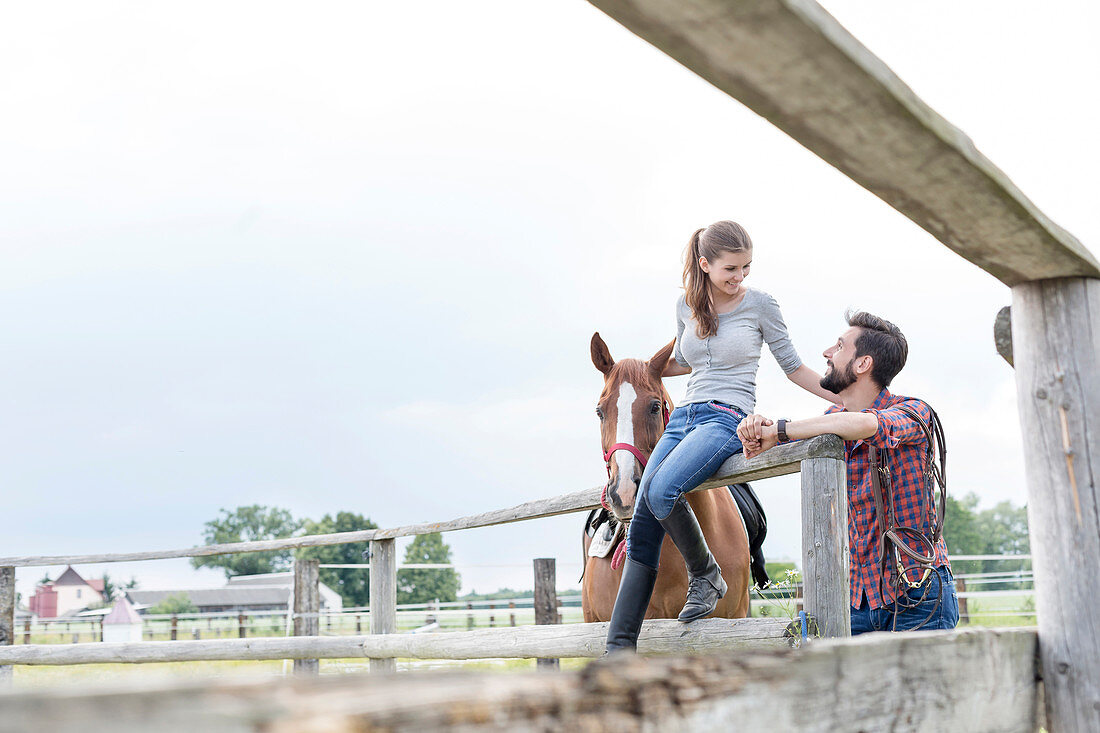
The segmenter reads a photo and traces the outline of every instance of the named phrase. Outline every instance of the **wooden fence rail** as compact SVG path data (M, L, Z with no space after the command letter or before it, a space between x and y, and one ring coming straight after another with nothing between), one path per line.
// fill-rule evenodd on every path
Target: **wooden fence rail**
M561 625L506 627L434 634L373 634L364 636L255 638L193 641L103 643L80 645L27 645L0 647L0 665L66 665L116 663L150 663L196 661L292 659L312 663L318 659L371 658L373 672L377 660L393 662L398 658L425 659L483 659L504 658L595 657L603 655L607 629L606 622ZM787 619L705 619L686 625L673 620L651 620L644 623L639 642L639 653L660 655L740 649L784 648L790 645L785 633Z
M582 511L598 507L602 486L551 498L528 502L508 508L441 522L422 523L393 528L315 535L272 540L219 544L177 549L139 552L74 555L0 557L0 567L31 567L59 565L124 562L195 557L343 544L485 527ZM776 447L749 461L739 454L728 459L709 480L695 490L701 490L734 483L751 481L799 472L802 468L802 462L819 458L843 458L842 442L835 436L821 436L809 440Z
M387 678L350 674L318 678L117 683L108 690L24 690L0 694L0 733L48 730L54 733L85 733L90 722L108 715L113 733L194 733L251 733L281 731L387 730L396 733L429 733L434 731L645 730L713 731L731 723L774 730L829 733L839 730L880 730L1030 733L1040 726L1035 631L984 630L871 636L821 642L799 650L744 652L668 658L617 657L594 662L581 672L499 674L479 672Z
M601 625L544 626L542 630L500 629L492 632L510 631L509 643L485 653L479 631L462 633L471 637L465 642L455 634L410 636L396 635L396 537L491 526L585 510L598 506L600 490L596 488L448 521L392 528L147 552L0 558L0 579L14 576L15 567L148 560L250 552L370 541L372 611L369 615L371 637L319 637L318 563L314 560L296 563L294 578L295 638L152 642L78 648L53 645L24 645L16 649L2 647L12 643L10 628L0 616L0 680L13 664L77 664L95 661L181 661L195 659L295 659L295 671L316 674L318 658L369 656L372 671L394 672L396 657L426 654L442 659L460 653L471 656L455 658L512 657L546 658L594 655L603 648ZM802 483L804 608L818 619L825 636L843 637L849 635L847 505L842 441L831 435L779 446L751 460L737 454L727 461L696 491L801 471ZM778 620L745 619L734 623L723 621L724 634L704 634L707 644L723 645L732 633L741 645L744 633L759 634L763 644L775 642ZM702 621L688 627L672 622L677 649L685 649L694 630ZM14 604L14 583L0 583L0 611Z

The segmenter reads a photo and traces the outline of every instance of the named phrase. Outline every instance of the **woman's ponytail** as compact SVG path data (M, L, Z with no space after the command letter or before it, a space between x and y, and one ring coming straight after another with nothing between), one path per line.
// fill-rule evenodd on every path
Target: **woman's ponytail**
M701 238L705 229L701 228L695 231L689 240L686 249L683 282L685 290L685 300L696 321L696 334L701 339L714 335L717 331L717 318L714 313L709 290L707 274L702 270L699 261L701 257Z

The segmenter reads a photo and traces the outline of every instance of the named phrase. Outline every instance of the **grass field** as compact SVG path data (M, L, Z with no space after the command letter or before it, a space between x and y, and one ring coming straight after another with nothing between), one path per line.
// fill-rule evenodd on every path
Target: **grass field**
M13 688L24 690L93 683L100 684L130 680L148 681L154 679L166 680L253 679L260 677L280 677L290 674L292 664L281 661L207 661L131 665L109 664L63 666L18 666L14 667ZM504 659L464 661L399 659L398 671L455 670L487 670L505 673L517 671L533 671L536 667L535 660ZM354 658L346 659L320 660L320 673L324 675L368 672L369 660ZM592 660L586 659L562 659L561 669L581 669Z

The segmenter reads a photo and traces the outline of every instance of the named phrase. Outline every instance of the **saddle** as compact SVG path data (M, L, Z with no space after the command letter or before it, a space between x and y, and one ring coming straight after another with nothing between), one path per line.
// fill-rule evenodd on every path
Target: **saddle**
M767 533L767 522L765 513L761 504L751 485L745 483L732 485L728 487L737 505L748 536L750 552L750 566L755 585L760 588L766 587L770 581L766 571L762 545ZM592 539L587 553L587 557L605 558L625 540L625 525L620 522L605 507L591 510L586 520L584 533Z
M750 550L750 566L754 583L760 589L767 587L770 582L765 566L765 561L762 550L762 546L767 534L767 519L762 505L749 483L733 484L728 487L740 511L748 537Z

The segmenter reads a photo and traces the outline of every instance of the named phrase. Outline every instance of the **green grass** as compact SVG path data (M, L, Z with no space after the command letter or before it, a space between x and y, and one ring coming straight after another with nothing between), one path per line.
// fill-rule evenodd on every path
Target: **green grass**
M1034 596L1019 595L1021 596L1002 596L977 599L967 599L969 622L959 624L979 627L996 627L1035 626L1037 622L1034 613ZM1021 611L1030 611L1033 615L1025 615L1014 613Z
M293 664L277 661L218 661L133 664L104 664L61 666L14 666L13 687L25 690L136 679L147 680L153 678L167 681L273 677L280 677L290 673ZM476 670L506 673L536 670L536 661L532 659L500 659L463 661L398 659L398 671L460 670ZM369 672L369 661L361 658L320 660L320 674L325 675ZM589 663L591 659L563 659L560 666L564 670L580 670Z

